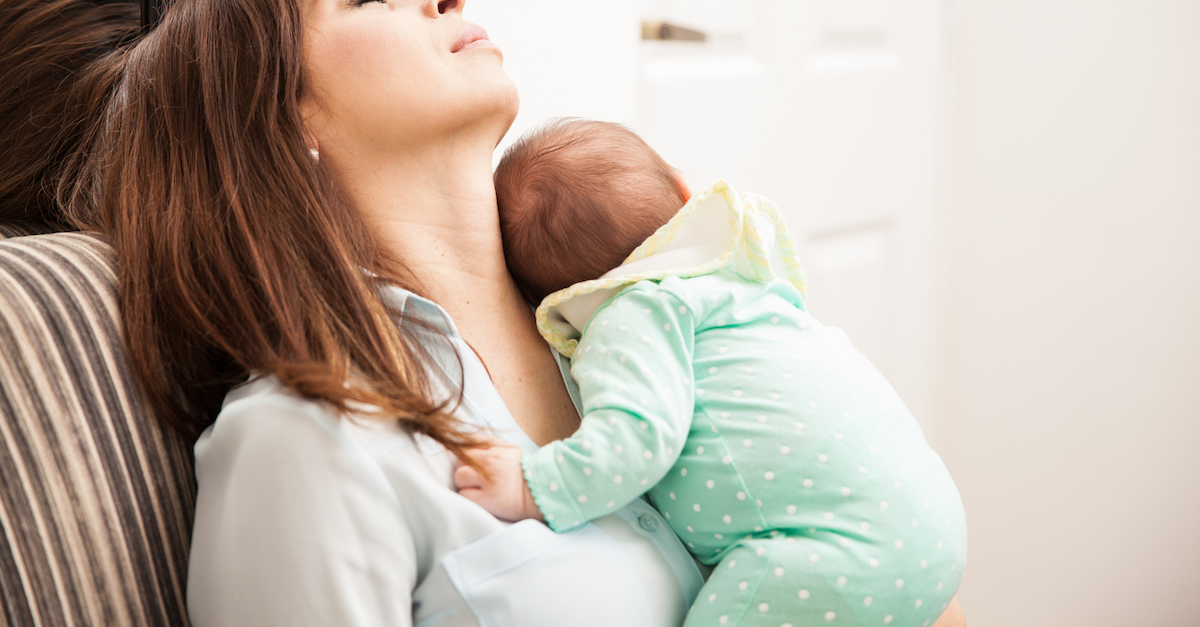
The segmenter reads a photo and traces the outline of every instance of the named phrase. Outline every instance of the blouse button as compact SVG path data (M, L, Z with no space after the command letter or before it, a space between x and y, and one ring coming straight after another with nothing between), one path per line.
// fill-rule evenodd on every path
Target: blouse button
M649 514L643 514L638 519L640 527L647 531L655 531L659 524L656 518Z

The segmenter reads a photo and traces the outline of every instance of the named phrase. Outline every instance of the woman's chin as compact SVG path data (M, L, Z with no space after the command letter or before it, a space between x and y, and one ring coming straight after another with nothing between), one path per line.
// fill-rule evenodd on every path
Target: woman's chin
M505 73L495 79L495 81L485 85L481 85L478 95L487 94L478 104L477 112L479 118L487 121L483 124L494 131L497 145L511 127L519 111L520 100L518 91L515 84Z
M515 84L509 79L508 83L512 86L508 91L508 97L499 110L505 121L501 132L497 142L507 133L519 112L520 99L518 91Z

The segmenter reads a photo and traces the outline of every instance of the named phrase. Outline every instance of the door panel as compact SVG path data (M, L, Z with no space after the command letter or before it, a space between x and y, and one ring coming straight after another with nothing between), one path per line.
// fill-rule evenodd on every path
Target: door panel
M725 177L740 191L753 191L777 200L795 234L810 275L809 307L826 324L842 327L856 345L888 376L935 441L937 432L931 419L934 257L930 250L934 239L945 62L941 0L742 0L731 2L680 0L642 0L643 18L677 23L710 34L707 42L643 42L638 131L697 187Z
M851 339L858 350L879 368L892 367L894 346L887 340L890 327L890 263L893 253L893 232L889 223L867 224L855 230L810 234L804 257L807 278L810 283L823 286L819 298L811 298L810 312L818 319L840 327Z

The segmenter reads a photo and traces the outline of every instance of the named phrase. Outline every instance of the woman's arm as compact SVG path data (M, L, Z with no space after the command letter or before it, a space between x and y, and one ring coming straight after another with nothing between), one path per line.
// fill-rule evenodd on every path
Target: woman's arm
M416 580L416 562L411 535L393 491L382 477L372 475L369 460L335 418L312 403L280 393L257 394L229 404L196 446L196 471L199 488L188 578L188 608L196 627L290 625L405 626L412 624L411 594Z

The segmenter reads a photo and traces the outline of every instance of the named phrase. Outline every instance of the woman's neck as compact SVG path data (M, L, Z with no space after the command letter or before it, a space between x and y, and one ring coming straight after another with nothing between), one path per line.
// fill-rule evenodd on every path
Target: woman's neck
M504 402L521 428L539 445L568 436L578 428L579 419L551 351L537 332L532 313L510 277L504 259L491 167L493 141L453 149L454 141L439 143L444 148L402 158L362 160L354 169L343 169L339 180L369 222L381 244L404 264L413 289L442 306L453 317L463 338L476 350Z
M511 307L522 302L505 264L491 168L491 144L456 146L450 141L440 147L379 161L387 165L362 164L341 180L360 210L364 212L381 245L403 263L411 288L446 308L455 319L474 317L472 312L479 308Z

